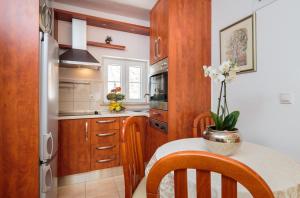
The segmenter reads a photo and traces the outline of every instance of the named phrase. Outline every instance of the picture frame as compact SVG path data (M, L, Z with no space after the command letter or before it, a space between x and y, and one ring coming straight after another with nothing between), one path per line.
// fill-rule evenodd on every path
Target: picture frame
M240 67L240 71L237 73L253 72L257 72L256 61L256 18L255 13L251 15L246 17L220 30L220 61L221 63L228 60L235 62Z

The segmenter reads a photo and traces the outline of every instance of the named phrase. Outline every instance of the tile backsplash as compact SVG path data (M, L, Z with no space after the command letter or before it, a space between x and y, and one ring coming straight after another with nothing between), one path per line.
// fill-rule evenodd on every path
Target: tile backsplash
M59 92L59 106L60 112L66 112L91 111L100 110L100 105L102 102L103 95L102 97L101 93L103 93L102 88L103 87L101 82L91 81L77 81L73 80L71 81L60 81Z

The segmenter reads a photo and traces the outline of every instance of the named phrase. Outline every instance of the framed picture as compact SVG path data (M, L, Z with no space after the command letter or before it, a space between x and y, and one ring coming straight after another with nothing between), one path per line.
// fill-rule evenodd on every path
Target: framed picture
M256 71L256 38L255 31L255 15L251 15L221 30L220 31L220 59L221 63L227 60L230 60L237 63L238 66L240 66L240 73L245 72L251 72Z

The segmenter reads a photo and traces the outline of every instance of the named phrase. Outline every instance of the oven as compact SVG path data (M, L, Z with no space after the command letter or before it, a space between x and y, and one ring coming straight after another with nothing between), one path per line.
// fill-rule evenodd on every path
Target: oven
M149 91L150 99L149 104L150 102L150 108L163 110L167 111L168 109L168 59L165 59L155 64L150 66L150 70Z

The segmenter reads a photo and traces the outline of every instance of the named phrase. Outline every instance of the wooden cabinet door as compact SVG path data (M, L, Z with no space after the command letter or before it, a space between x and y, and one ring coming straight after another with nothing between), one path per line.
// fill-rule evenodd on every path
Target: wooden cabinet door
M59 156L58 163L58 172L59 176L69 175L84 172L90 171L90 161L91 157L90 152L90 119L79 119L77 120L59 120L59 143L58 158Z
M148 122L147 129L147 133L145 143L145 150L146 154L145 155L145 161L149 161L155 152L157 148L164 144L168 141L168 137L167 134L155 128L151 127L149 123Z
M168 57L168 27L169 29L168 20L168 0L159 0L150 13L150 63L153 64L167 57Z
M169 29L168 20L168 0L160 0L158 3L156 8L157 12L157 58L158 56L157 61L159 61L167 57L168 57L168 27Z
M158 23L157 14L157 10L154 8L153 8L150 13L150 63L151 65L157 62L157 45L156 47L157 41L157 21Z

